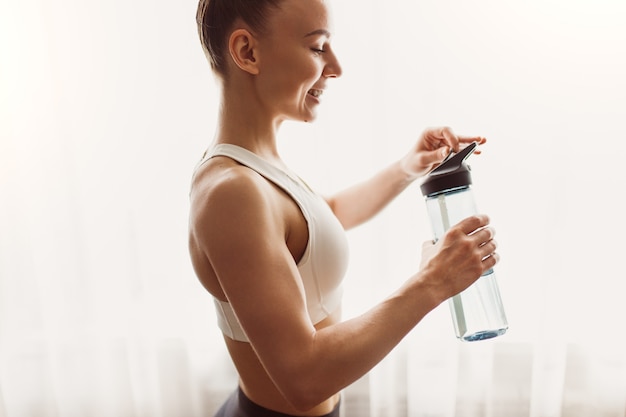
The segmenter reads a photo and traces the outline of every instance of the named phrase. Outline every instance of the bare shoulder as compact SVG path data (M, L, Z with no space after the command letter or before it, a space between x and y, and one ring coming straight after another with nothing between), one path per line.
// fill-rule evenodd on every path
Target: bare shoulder
M268 233L280 229L280 205L273 187L256 172L228 158L216 157L204 164L193 179L191 191L190 231L200 245L207 251L207 245L217 242L222 246L229 237L235 242L245 234L249 235L247 240L253 238L256 233Z
M261 197L266 191L264 182L257 173L246 167L234 161L224 157L215 157L203 165L196 173L192 182L191 193L191 201L194 214L199 214L214 206L215 203L229 203L232 198L239 199L250 197ZM194 211L198 208L199 212Z

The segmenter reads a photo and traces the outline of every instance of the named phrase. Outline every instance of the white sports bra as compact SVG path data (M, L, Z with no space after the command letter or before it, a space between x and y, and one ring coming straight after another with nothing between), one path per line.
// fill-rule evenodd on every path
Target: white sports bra
M278 168L251 152L238 146L229 144L219 144L208 151L198 166L215 156L226 156L255 171L285 191L298 205L307 223L309 239L306 249L297 266L301 276L306 297L307 311L312 323L316 324L324 319L337 309L341 305L342 291L341 284L347 268L349 253L344 229L324 199L309 188L301 179ZM214 298L219 327L223 334L234 340L249 342L230 304Z

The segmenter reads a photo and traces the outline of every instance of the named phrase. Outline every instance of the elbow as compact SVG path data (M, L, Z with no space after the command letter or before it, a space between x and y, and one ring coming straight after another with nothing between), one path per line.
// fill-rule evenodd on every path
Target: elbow
M329 367L327 361L321 358L325 355L315 349L317 333L313 333L312 340L308 340L304 343L293 342L288 349L283 350L282 354L277 356L271 360L266 361L266 372L281 396L293 407L297 414L309 412L332 398L342 389L346 386L342 371L333 367Z
M336 393L331 393L329 387L326 387L318 382L313 381L309 378L303 378L299 375L294 377L291 382L283 385L280 390L285 399L299 412L308 412L325 401L332 397Z
M328 399L330 397L325 397L317 394L314 389L307 389L295 390L292 388L289 393L285 395L286 400L299 412L308 412Z

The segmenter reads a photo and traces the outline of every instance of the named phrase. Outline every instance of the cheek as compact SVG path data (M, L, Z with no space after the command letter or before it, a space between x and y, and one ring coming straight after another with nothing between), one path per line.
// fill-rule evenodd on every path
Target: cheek
M311 79L315 81L320 78L323 68L320 64L321 60L317 58L309 56L307 60L303 60L303 64L302 73L304 77L306 73L307 78Z
M322 69L320 64L321 60L315 57L308 50L304 51L300 50L298 54L293 54L283 62L286 62L285 70L290 73L289 78L293 79L297 79L305 83L317 80L321 75Z
M320 77L323 69L320 64L321 60L313 56L308 51L296 50L289 51L285 50L275 54L267 58L272 60L272 66L266 71L268 84L265 86L274 94L281 92L288 95L294 94L297 90L298 94L304 90L308 90Z

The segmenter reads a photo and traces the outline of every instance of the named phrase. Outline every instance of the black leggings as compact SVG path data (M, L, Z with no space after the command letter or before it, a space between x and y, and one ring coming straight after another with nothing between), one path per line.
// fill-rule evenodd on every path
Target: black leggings
M246 397L240 387L239 387L225 402L214 417L294 417L294 416L270 410L256 404ZM339 405L338 403L334 410L330 413L319 417L339 417Z

